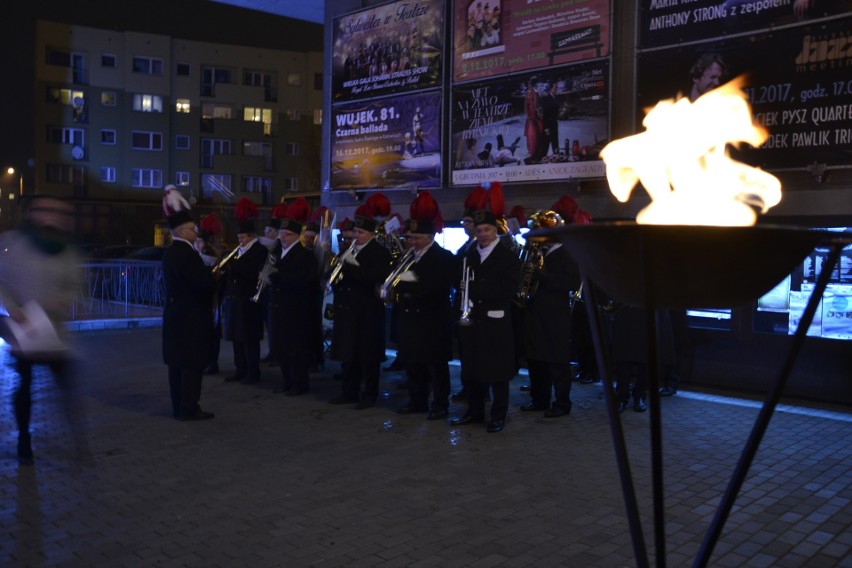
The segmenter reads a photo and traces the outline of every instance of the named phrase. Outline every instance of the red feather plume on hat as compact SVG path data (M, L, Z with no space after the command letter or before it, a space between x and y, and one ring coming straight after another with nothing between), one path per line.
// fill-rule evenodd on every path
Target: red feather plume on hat
M310 221L314 223L321 224L322 220L328 209L326 206L322 205L313 212L310 217Z
M432 222L436 233L442 232L444 227L444 221L438 204L429 190L421 190L412 202L410 206L410 219L420 221Z
M391 211L391 206L389 200L384 194L378 192L369 196L365 203L369 207L373 210L373 217L387 217Z
M516 205L509 211L508 217L512 217L517 219L520 226L523 227L527 226L526 212L525 208L521 205Z
M258 217L258 209L255 203L246 197L242 197L237 203L235 207L235 215L237 220L241 222L250 220Z
M492 182L490 185L490 189L487 190L482 208L490 210L493 215L498 218L503 217L505 210L505 200L502 188L501 182Z
M469 193L464 203L465 210L478 210L483 208L486 194L486 190L480 185L479 185Z
M573 198L567 195L563 195L558 201L551 206L551 209L560 215L567 224L574 223L574 217L579 210L579 206Z
M358 216L367 218L371 219L375 219L375 211L366 203L359 206L354 212L356 217Z
M308 202L304 197L300 197L291 202L287 209L287 218L294 220L304 225L310 216L311 210L310 204Z
M213 236L218 235L222 232L222 223L216 212L213 212L205 216L200 221L199 226L201 230L206 232Z
M339 223L338 228L340 231L347 230L351 229L352 221L347 217L346 217Z
M271 210L270 215L272 219L281 219L286 218L288 210L287 204L282 203L277 203Z
M175 185L170 184L166 186L162 201L162 204L165 217L169 217L179 211L189 211L191 208L188 202L177 189Z
M573 221L574 224L592 224L592 217L588 212L583 210L579 210L575 215Z

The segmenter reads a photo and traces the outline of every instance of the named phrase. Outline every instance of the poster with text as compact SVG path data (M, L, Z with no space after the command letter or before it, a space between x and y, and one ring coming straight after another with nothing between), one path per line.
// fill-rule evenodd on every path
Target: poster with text
M804 26L747 36L724 42L705 43L684 48L656 51L640 55L638 66L638 108L650 108L663 99L671 99L679 92L692 100L721 83L742 74L746 79L745 89L755 121L767 129L770 138L757 149L746 144L731 153L736 159L764 169L806 167L811 164L846 165L852 156L852 51L852 18L811 26Z
M443 0L420 0L413 2L403 0L334 18L332 53L332 96L334 101L352 100L438 86L441 80L444 18Z
M453 89L451 115L451 157L452 184L465 185L486 181L519 182L605 176L604 166L598 155L607 141L609 129L608 102L608 68L605 61L597 61L467 85Z
M440 186L441 168L441 96L438 91L426 94L393 96L379 100L342 104L332 108L332 122L331 145L332 158L331 185L333 190L384 188L431 188Z
M609 0L458 0L454 6L454 82L484 78L608 56L610 40L609 24L610 16Z
M820 18L836 16L852 11L852 0L642 0L640 20L639 45L643 48L677 44L681 42L714 38L810 21Z

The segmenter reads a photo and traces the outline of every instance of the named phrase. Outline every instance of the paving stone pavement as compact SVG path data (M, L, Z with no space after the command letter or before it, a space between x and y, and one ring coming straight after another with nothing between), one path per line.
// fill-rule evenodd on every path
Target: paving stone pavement
M519 388L525 378L513 380L510 419L503 433L489 435L482 426L450 427L447 423L393 412L406 401L400 373L383 373L384 396L377 407L365 410L327 404L339 391L334 362L312 377L312 393L298 398L271 393L279 371L265 367L261 383L254 385L223 383L224 374L205 378L201 406L217 414L211 422L181 423L171 419L165 366L161 362L159 328L78 332L83 357L77 397L89 452L79 457L55 387L45 374L37 375L33 433L36 465L19 468L14 453L16 434L9 401L16 380L4 350L0 379L4 399L0 412L0 531L0 565L36 567L412 567L616 567L635 566L600 385L574 385L572 415L554 419L516 409L529 399ZM711 566L796 567L852 566L852 416L847 408L821 406L822 413L792 405L776 413L712 559ZM736 399L685 391L663 402L668 566L688 566L697 551L758 410ZM647 545L653 550L648 415L627 411L623 416ZM222 342L222 371L231 369L231 346Z

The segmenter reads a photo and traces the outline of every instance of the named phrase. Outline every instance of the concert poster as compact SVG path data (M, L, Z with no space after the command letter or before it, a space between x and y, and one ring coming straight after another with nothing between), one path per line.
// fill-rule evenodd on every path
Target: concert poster
M405 91L428 89L440 85L442 73L444 6L443 0L419 0L412 2L402 0L335 18L332 33L332 101L341 101L375 97Z
M432 92L387 97L382 99L341 104L332 107L331 154L332 160L331 182L332 190L414 188L432 188L440 186L441 170L441 92Z
M610 0L459 0L453 7L454 23L453 75L455 83L604 57L610 55Z
M796 24L839 15L852 11L852 0L642 0L640 11L639 47L646 48L673 45L686 41L703 40Z
M637 89L638 109L649 109L661 100L684 96L693 99L712 86L711 76L715 73L722 83L739 76L745 77L745 90L756 122L768 131L769 138L757 149L746 144L730 151L737 160L766 169L808 167L813 164L846 165L852 152L852 51L852 17L812 26L799 26L772 32L764 32L725 41L710 42L643 53L638 56ZM640 125L644 115L637 118Z
M450 154L451 184L468 185L488 181L515 182L596 177L605 177L604 165L598 154L608 141L609 125L608 103L609 75L607 62L599 60L535 73L530 73L455 87L452 93L451 112L451 149Z

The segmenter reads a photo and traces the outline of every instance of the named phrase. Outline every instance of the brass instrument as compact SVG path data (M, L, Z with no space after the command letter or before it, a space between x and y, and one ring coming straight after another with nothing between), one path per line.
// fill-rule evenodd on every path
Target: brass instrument
M379 291L379 297L387 305L398 302L398 297L395 289L401 279L402 274L409 270L412 266L416 259L413 248L409 248L401 257L395 267L382 284Z
M468 326L472 323L470 317L471 313L472 303L469 296L470 288L470 284L474 279L474 274L472 268L467 267L467 259L464 257L463 262L461 288L461 308L462 312L458 324L462 326Z
M400 227L398 220L394 217L386 220L379 225L376 230L375 237L378 243L389 251L394 261L398 260L405 253L405 249L400 238L396 235L395 230Z
M212 274L216 275L223 270L224 266L236 255L239 253L240 248L241 247L237 246L227 255L220 260L212 269Z
M528 239L520 254L520 258L522 262L521 273L521 283L515 299L520 306L525 306L531 301L537 291L539 285L538 276L544 267L545 254L544 243ZM564 225L564 221L558 213L550 210L535 212L531 217L532 223L532 229L552 228L560 225Z
M353 251L354 243L348 247L345 252L340 255L337 259L337 261L332 270L328 280L327 287L329 289L338 282L342 275L342 270L347 258L356 259L357 253Z
M278 271L275 266L277 259L277 255L275 250L269 252L263 267L259 273L256 288L256 293L249 300L255 303L259 302L261 295L268 284L269 275L270 276Z

